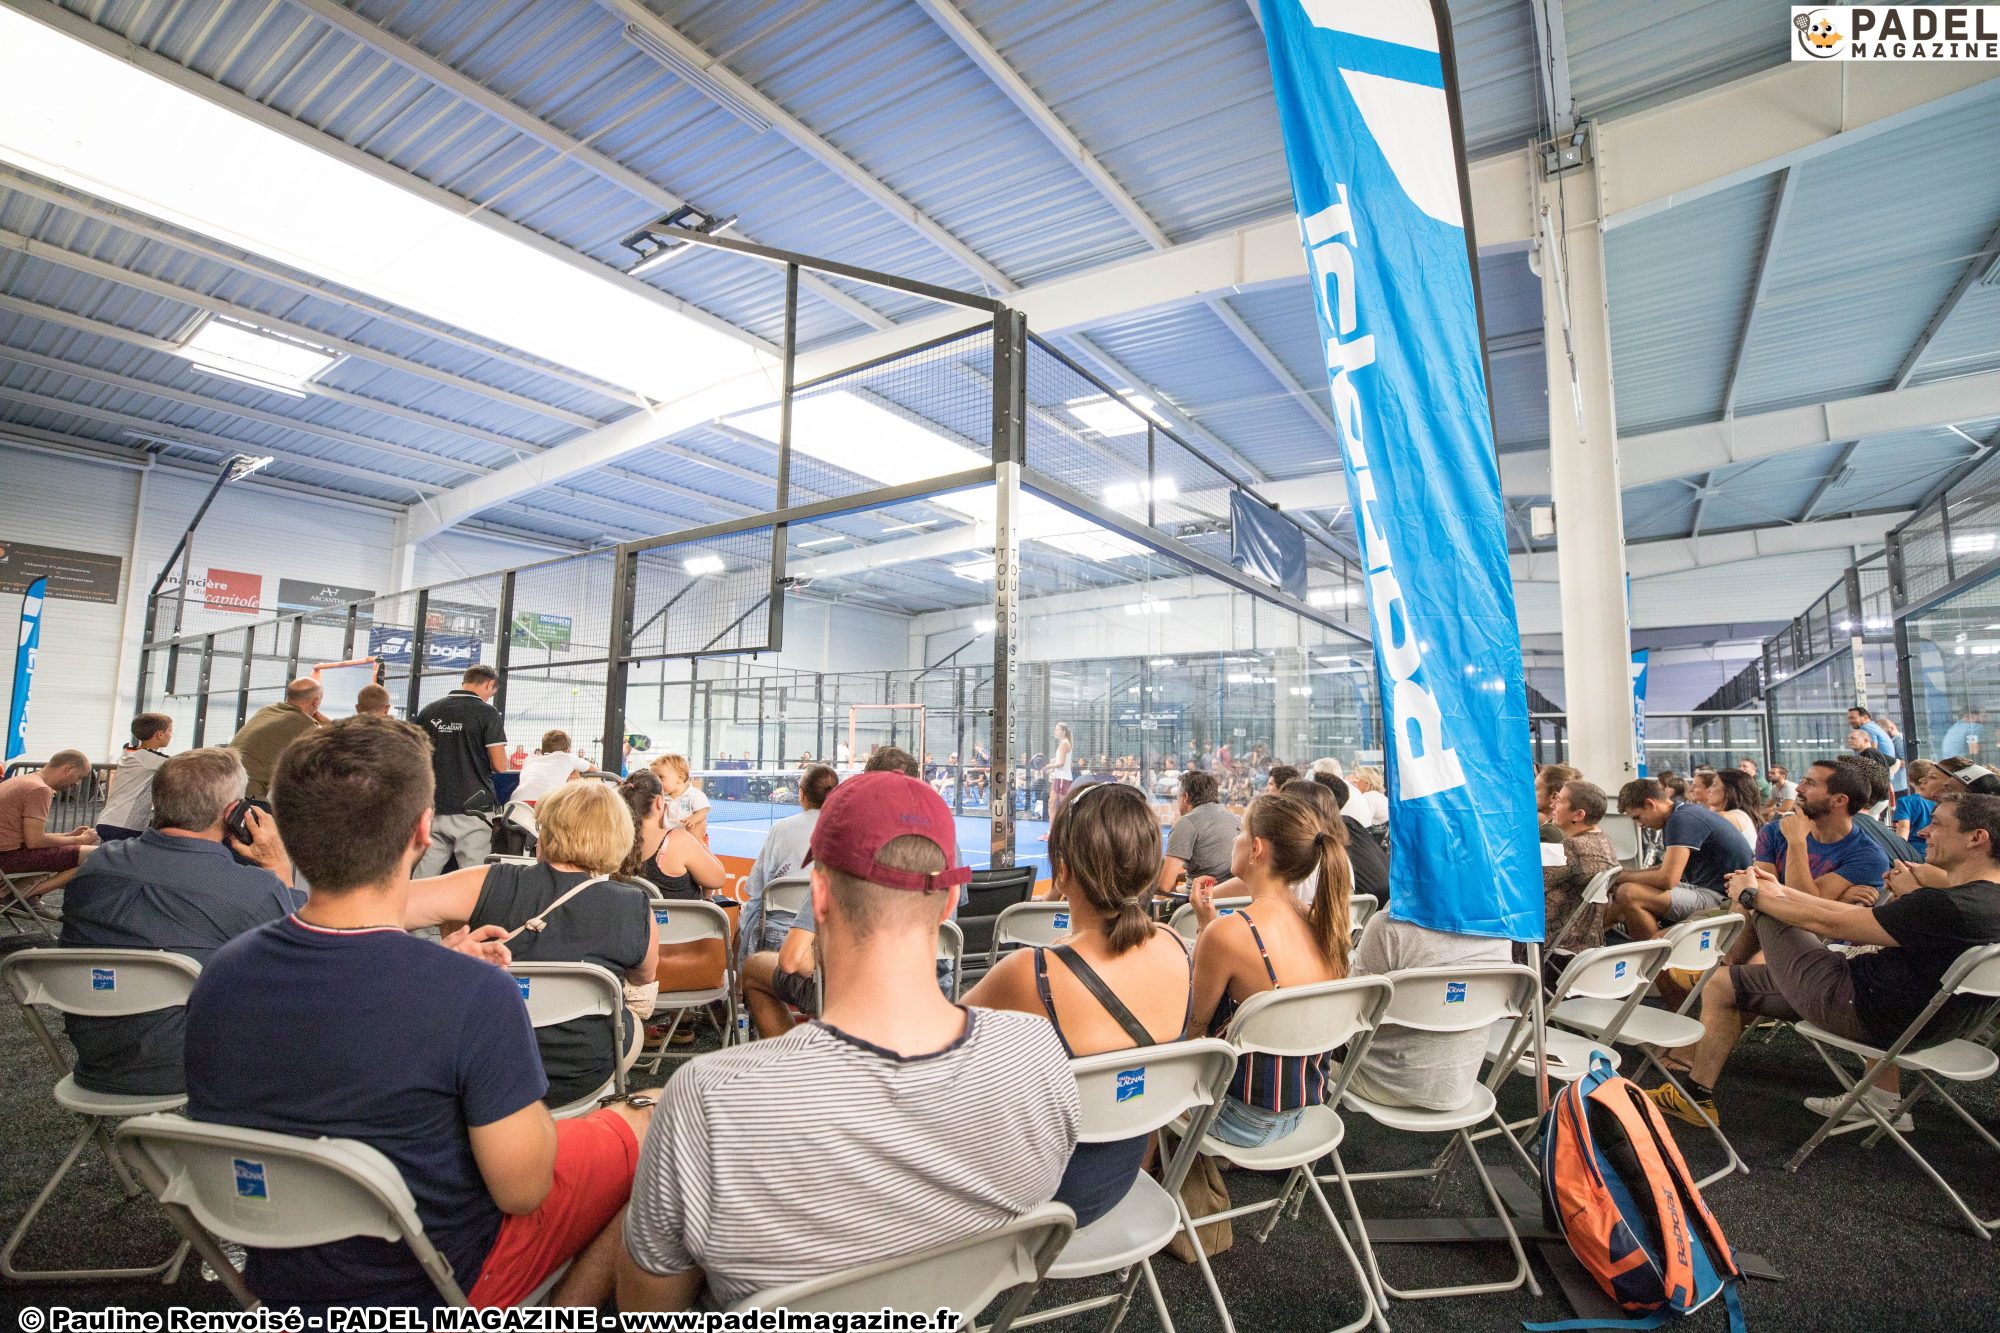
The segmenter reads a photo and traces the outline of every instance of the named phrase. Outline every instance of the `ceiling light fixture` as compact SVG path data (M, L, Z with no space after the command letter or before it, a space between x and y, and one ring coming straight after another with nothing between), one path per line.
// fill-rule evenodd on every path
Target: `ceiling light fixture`
M807 548L836 543L853 539L842 534L799 543L802 548Z
M628 276L638 277L657 270L671 261L700 247L677 237L674 233L721 234L734 229L737 219L734 215L718 217L688 204L623 238L619 244L640 256L639 260L625 270Z
M210 314L202 317L174 351L197 371L296 398L306 398L305 386L339 362L342 357L328 349L244 322Z
M992 618L979 618L974 621L973 628L975 634L983 635L991 632L996 628L997 622Z
M711 554L703 554L688 558L682 562L686 573L691 576L700 576L725 572L726 564L722 557Z
M1173 500L1179 495L1177 483L1170 477L1161 477L1151 481L1119 483L1105 487L1104 496L1106 504L1117 509L1136 509L1149 499L1159 502Z
M712 102L759 135L770 129L770 124L743 98L708 71L715 63L689 44L686 49L635 24L627 24L622 35L624 40L709 98Z
M996 574L995 560L992 556L982 558L949 566L951 573L960 578L972 581L994 581Z
M1148 417L1154 405L1152 399L1142 396L1116 396L1098 395L1069 401L1064 404L1066 411L1085 428L1105 437L1123 437L1142 433L1147 429Z

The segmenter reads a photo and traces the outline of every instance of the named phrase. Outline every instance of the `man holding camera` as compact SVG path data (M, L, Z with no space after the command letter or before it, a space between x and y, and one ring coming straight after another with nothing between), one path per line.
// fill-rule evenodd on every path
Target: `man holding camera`
M244 800L248 776L235 750L217 747L186 751L167 760L152 778L153 825L138 837L107 844L90 856L66 891L60 944L65 947L167 950L204 964L223 944L257 926L286 916L304 899L292 890L292 866L271 814ZM114 1018L67 1016L67 1031L77 1051L76 1080L88 1090L109 1094L162 1095L185 1090L182 1062L183 1009Z

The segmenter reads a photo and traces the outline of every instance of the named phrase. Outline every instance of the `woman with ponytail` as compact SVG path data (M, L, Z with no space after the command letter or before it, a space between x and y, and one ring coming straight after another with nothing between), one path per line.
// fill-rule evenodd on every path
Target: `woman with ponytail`
M1003 957L965 998L967 1005L1046 1015L1071 1058L1177 1040L1188 1023L1192 999L1189 954L1179 935L1151 921L1147 909L1162 863L1162 832L1146 796L1136 788L1110 781L1076 786L1055 813L1048 838L1055 893L1069 904L1070 936L1063 945L1015 951ZM1054 1199L1075 1209L1080 1227L1111 1210L1128 1192L1144 1161L1147 1139L1142 1136L1120 1142L1078 1145Z
M1342 979L1348 975L1350 942L1348 870L1344 852L1313 806L1293 795L1267 794L1252 800L1232 848L1232 875L1253 902L1225 916L1217 913L1213 880L1196 880L1190 891L1200 929L1195 950L1194 1005L1186 1033L1220 1035L1243 1002L1264 991ZM1304 1109L1323 1100L1326 1062L1324 1054L1303 1057L1243 1056L1211 1133L1228 1143L1252 1148L1283 1137L1295 1129ZM1319 887L1309 907L1300 906L1294 887L1316 874Z

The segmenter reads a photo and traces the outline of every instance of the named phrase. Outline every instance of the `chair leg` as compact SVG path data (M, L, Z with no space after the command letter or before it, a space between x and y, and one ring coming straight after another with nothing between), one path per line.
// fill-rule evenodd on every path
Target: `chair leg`
M1386 1318L1377 1302L1369 1277L1345 1233L1344 1228L1312 1173L1308 1169L1304 1176L1306 1186L1326 1218L1361 1291L1364 1309L1359 1319L1341 1327L1334 1333L1353 1333L1372 1324L1382 1333L1389 1333Z
M1266 1243L1279 1222L1283 1220L1287 1206L1291 1204L1302 1173L1309 1175L1307 1168L1294 1168L1292 1172L1287 1176L1276 1204L1270 1211L1270 1216L1255 1238L1259 1244Z
M103 1121L93 1116L77 1136L57 1169L40 1190L0 1250L0 1275L17 1282L89 1281L146 1278L177 1273L188 1250L186 1242L181 1243L168 1258L154 1265L138 1268L82 1270L26 1270L15 1267L14 1258L39 1213L56 1191L90 1142L104 1133ZM118 1173L123 1180L130 1181L129 1174L120 1163Z
M1140 1270L1156 1314L1165 1333L1177 1333L1168 1306L1160 1289L1149 1258L1141 1261ZM1127 1305L1121 1305L1117 1318L1122 1319ZM1115 1321L1105 1333L1114 1333L1118 1325Z
M1142 1276L1141 1265L1135 1264L1125 1272L1117 1297L1108 1303L1111 1313L1100 1333L1115 1333L1128 1311Z
M1219 1287L1200 1239L1194 1222L1184 1203L1176 1192L1175 1203L1181 1218L1183 1230L1189 1239L1197 1264L1210 1297L1219 1315L1225 1333L1235 1333L1235 1325Z
M1373 1282L1378 1308L1386 1306L1388 1299L1388 1290L1382 1277L1373 1244L1366 1231L1365 1220L1354 1195L1351 1182L1337 1148L1330 1154L1334 1163L1337 1180L1349 1212L1354 1219L1357 1233Z
M1869 1081L1872 1065L1865 1070L1861 1080L1853 1080L1825 1048L1814 1042L1810 1044L1845 1090L1845 1094L1811 1137L1786 1163L1787 1172L1795 1172L1819 1145L1835 1132L1844 1120L1850 1107L1859 1104L1872 1113L1873 1108L1863 1095Z
M1960 1195L1902 1134L1894 1129L1893 1122L1878 1109L1864 1101L1869 1114L1878 1122L1877 1136L1885 1132L1947 1196L1982 1240L1991 1240L1995 1229L2000 1227L2000 1216L1990 1219L1980 1219ZM1944 1102L1990 1146L2000 1151L2000 1143L1941 1089L1933 1085L1933 1089Z

